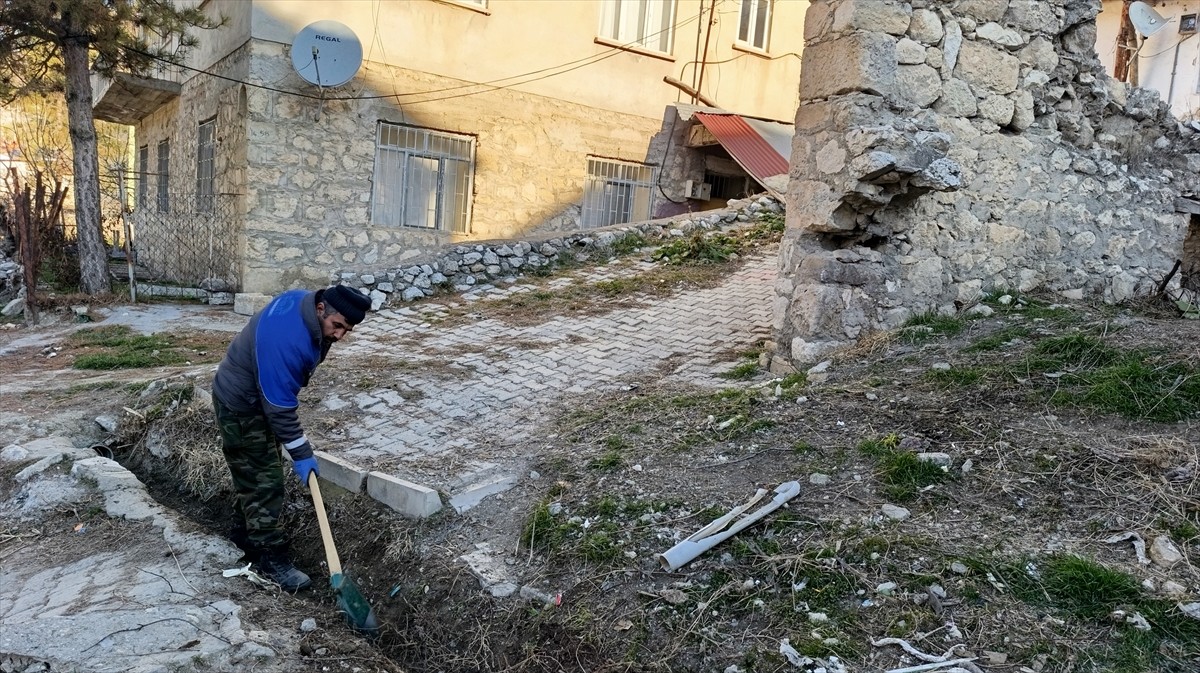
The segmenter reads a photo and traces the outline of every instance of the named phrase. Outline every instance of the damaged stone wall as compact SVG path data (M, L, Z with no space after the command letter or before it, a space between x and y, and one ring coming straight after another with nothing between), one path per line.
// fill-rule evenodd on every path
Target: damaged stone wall
M1182 254L1189 216L1175 212L1176 197L1197 192L1197 134L1171 117L1154 92L1128 88L1105 75L1094 48L1099 0L812 0L805 22L806 41L788 198L788 229L782 246L775 312L776 365L781 369L814 359L871 331L896 328L915 313L959 311L992 290L1055 291L1072 298L1099 297L1114 303L1151 291Z

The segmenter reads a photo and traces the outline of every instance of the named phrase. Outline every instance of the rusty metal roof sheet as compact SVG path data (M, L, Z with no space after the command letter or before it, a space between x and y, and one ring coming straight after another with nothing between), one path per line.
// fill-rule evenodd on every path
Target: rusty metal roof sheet
M792 128L784 124L747 119L735 114L718 114L696 111L694 115L716 138L738 164L761 183L765 184L770 177L788 173L789 161L776 147L789 148ZM753 126L750 121L759 122Z

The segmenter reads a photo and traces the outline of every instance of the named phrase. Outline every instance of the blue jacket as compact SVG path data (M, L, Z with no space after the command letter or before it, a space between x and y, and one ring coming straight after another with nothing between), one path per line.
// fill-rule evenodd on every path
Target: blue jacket
M311 375L326 356L330 343L324 341L316 309L322 291L291 290L278 296L252 318L230 345L215 375L212 391L221 405L236 415L263 414L273 432L295 460L312 457L312 448L304 434L297 414L299 390L307 385Z

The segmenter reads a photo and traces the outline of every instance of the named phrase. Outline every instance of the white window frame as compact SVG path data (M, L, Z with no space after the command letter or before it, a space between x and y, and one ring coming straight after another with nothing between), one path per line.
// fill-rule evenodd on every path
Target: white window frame
M156 198L157 212L166 213L170 211L169 171L170 163L170 142L168 138L158 142L157 147L156 162L157 184Z
M197 133L196 212L212 212L215 195L215 142L216 118L213 117L199 123Z
M657 167L649 164L590 156L587 159L587 167L581 216L581 228L595 228L649 220L653 199L653 190L657 182Z
M671 55L673 48L674 26L677 0L602 0L600 35L604 38L629 46L636 46L652 51Z
M150 173L149 158L149 144L144 144L138 147L137 162L137 175L136 198L135 204L136 208L144 208L148 206L148 182Z
M475 140L473 136L436 131L420 127L381 121L377 125L376 154L372 180L372 225L401 227L450 232L454 234L470 234L475 166Z
M739 13L739 19L737 43L750 49L765 52L769 51L769 40L773 15L773 0L740 0ZM760 13L766 13L761 26L757 23Z

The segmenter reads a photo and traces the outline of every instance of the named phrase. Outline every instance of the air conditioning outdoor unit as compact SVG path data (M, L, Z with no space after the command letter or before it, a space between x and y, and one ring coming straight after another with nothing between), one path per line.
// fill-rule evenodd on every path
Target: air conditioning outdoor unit
M686 198L697 200L710 200L712 191L712 183L700 182L688 179L685 183Z

